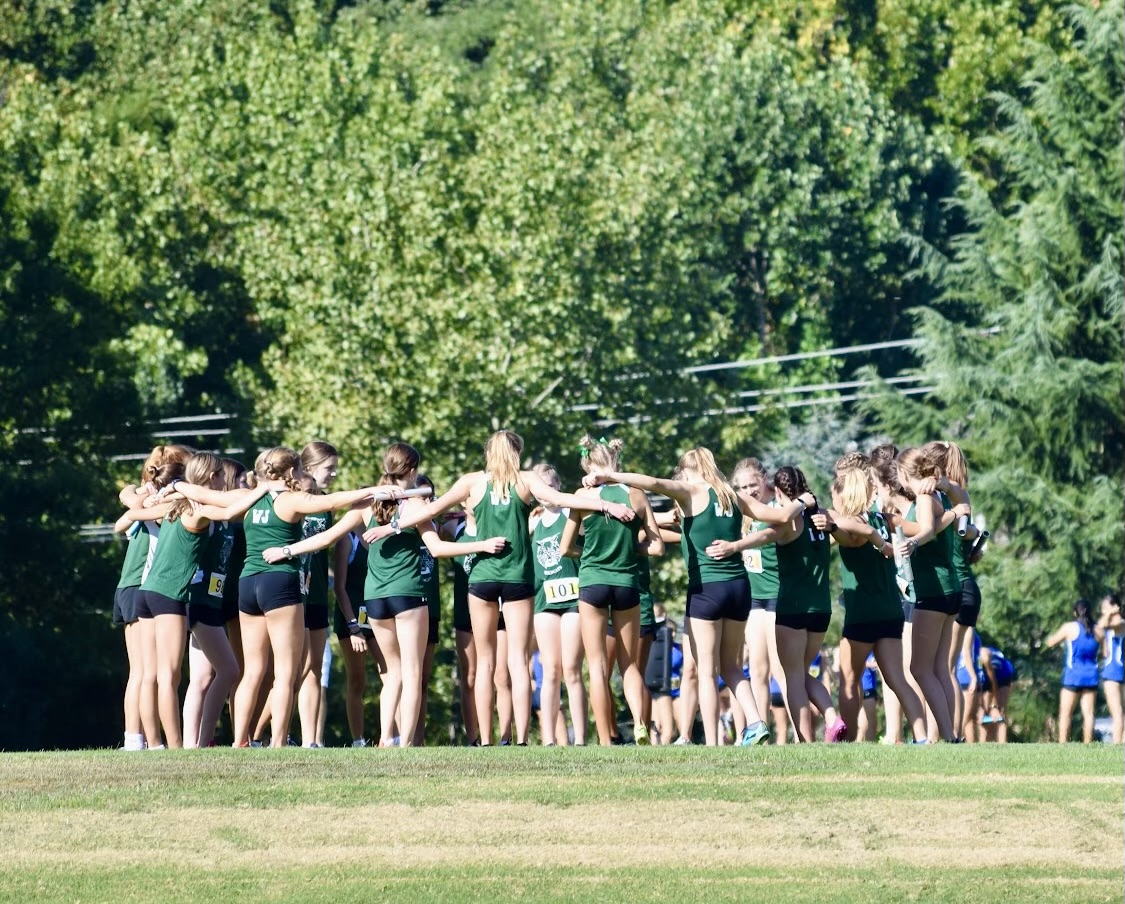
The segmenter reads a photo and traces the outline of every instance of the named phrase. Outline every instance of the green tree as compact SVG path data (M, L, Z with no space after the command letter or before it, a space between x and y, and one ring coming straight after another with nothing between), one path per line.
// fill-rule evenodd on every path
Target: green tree
M938 306L918 313L920 372L935 388L924 404L884 400L872 405L878 422L903 444L943 436L963 444L973 472L972 490L977 510L987 515L994 546L979 570L985 601L981 627L1028 664L1035 675L1058 681L1053 669L1045 674L1039 648L1045 634L1067 617L1075 597L1093 597L1122 584L1122 474L1125 467L1125 431L1121 381L1121 344L1125 290L1122 278L1123 147L1121 74L1125 58L1121 33L1122 1L1112 0L1095 9L1069 9L1075 51L1062 55L1043 43L1032 48L1026 103L1005 95L995 99L1005 118L1005 128L985 141L987 151L1001 163L1001 194L1016 200L998 208L978 179L967 178L957 201L972 229L955 239L950 257L924 250L924 273L942 292Z

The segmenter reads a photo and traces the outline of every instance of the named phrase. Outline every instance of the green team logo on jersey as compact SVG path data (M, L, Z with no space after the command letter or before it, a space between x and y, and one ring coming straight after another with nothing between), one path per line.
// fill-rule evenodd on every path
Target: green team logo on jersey
M546 570L552 569L559 565L562 558L560 540L558 535L537 541L536 558L540 565Z
M270 511L267 509L254 509L252 512L252 524L267 524L269 521Z

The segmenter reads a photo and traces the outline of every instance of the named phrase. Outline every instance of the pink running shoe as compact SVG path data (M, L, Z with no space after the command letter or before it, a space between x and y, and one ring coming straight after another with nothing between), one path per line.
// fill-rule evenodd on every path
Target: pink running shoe
M825 741L829 743L836 743L844 740L846 732L846 725L844 721L838 717L831 725L826 728L825 735Z

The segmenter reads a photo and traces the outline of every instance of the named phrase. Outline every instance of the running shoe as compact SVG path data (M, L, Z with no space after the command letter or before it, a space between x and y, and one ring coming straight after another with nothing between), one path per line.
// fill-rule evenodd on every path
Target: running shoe
M770 734L764 721L759 721L751 726L747 726L742 733L740 742L741 746L746 747L759 745L764 743L769 738Z
M986 714L981 717L981 724L987 725L993 723L993 718L990 714Z
M838 717L825 731L825 741L829 743L836 743L844 740L846 733L846 725L843 720Z
M634 725L634 741L637 746L650 746L651 742L647 728L644 724Z
M688 746L692 745L692 741L688 737L681 735L673 742L672 746Z
M930 743L926 737L921 739L912 739L909 743L912 745L927 745Z
M358 739L354 739L351 745L354 748L364 748L368 746L368 741L362 737Z

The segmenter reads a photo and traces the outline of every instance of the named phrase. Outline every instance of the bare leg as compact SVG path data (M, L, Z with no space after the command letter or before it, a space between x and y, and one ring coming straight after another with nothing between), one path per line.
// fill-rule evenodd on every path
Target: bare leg
M142 674L139 695L139 704L140 716L147 745L151 748L160 746L162 742L160 727L157 687L157 660L155 618L143 618L138 621L141 644Z
M808 661L806 651L809 644L809 633L803 629L794 629L775 624L778 654L783 671L779 679L789 716L794 726L798 743L814 741L812 717L808 692Z
M646 694L643 677L638 664L640 652L640 608L639 606L624 610L613 610L615 632L617 639L617 659L622 678L624 693L634 721L634 725L647 730L647 724L644 717L644 698Z
M742 649L748 623L724 618L719 624L719 669L732 695L732 710L736 715L736 728L740 721L742 726L737 729L736 740L745 727L753 725L762 720L761 714L767 711L764 707L759 709L750 682L743 673L742 664Z
M394 629L397 635L400 661L401 689L401 722L399 726L401 743L404 747L413 745L421 710L423 667L427 644L429 619L427 607L422 606L397 615L394 620Z
M182 748L182 734L180 720L180 705L178 691L180 681L187 627L187 617L178 615L158 615L153 619L155 626L157 661L157 682L158 708L167 746L173 748Z
M543 676L540 691L541 721L541 740L544 745L551 746L556 744L556 728L557 718L560 710L562 665L561 616L548 612L534 614L534 630L539 653Z
M530 664L533 634L534 599L504 601L505 628L508 635L508 663L512 692L512 702L516 744L527 744L531 721L531 693Z
M693 652L691 637L691 619L685 619L685 632L682 641L682 654L683 658L679 702L677 713L679 736L690 743L693 737L695 717L698 710L698 667Z
M1077 693L1064 687L1060 692L1059 722L1058 727L1060 743L1068 743L1071 723L1074 707L1077 701Z
M204 698L215 677L215 672L208 658L193 636L189 636L188 650L189 668L189 680L183 704L183 745L186 750L201 747L199 738Z
M840 641L840 655L841 685L839 699L841 715L847 727L846 740L853 741L859 737L860 724L860 714L863 705L862 688L862 677L867 657L874 645L844 638Z
M1088 689L1081 693L1079 702L1083 721L1083 743L1086 744L1092 743L1094 736L1095 706L1096 698L1095 689Z
M885 638L876 642L874 649L876 660L883 678L886 691L885 699L893 695L904 710L913 735L914 740L921 741L927 737L926 723L922 703L907 680L904 664L904 644L896 638ZM899 720L899 729L901 732L901 714Z
M287 605L270 611L264 616L273 654L274 668L274 682L270 700L271 718L271 747L278 748L286 746L293 707L295 687L302 665L307 640L304 625L304 608L300 605Z
M414 735L414 746L423 746L425 742L426 729L429 699L429 687L432 677L434 660L436 653L437 645L428 643L429 624L427 616L427 641L422 661L421 684L421 692L418 718Z
M965 707L968 702L960 691L956 676L957 662L968 627L959 623L954 618L951 628L951 638L948 656L948 668L952 690L952 700L953 704L952 723L956 731L960 732L966 741L970 741L969 735L965 729L965 725L972 717L966 717ZM966 668L971 664L966 663Z
M938 735L942 740L950 741L954 738L951 697L952 693L947 667L952 617L939 612L915 610L913 624L910 671L922 689L923 696L934 718Z
M244 655L244 672L235 694L234 715L234 746L242 746L249 743L259 695L269 660L269 638L264 617L240 613L242 648Z
M220 715L230 692L239 679L238 664L223 628L209 626L197 623L193 631L195 642L209 663L213 676L203 699L199 722L198 743L200 747L209 746L213 740Z
M466 741L470 746L479 741L479 737L474 690L476 674L476 653L472 632L457 630L455 634L455 641L458 664L458 690Z
M721 637L721 625L716 622L690 617L692 651L698 667L699 705L704 728L706 746L718 746L718 732L719 710L717 680L719 668L719 644Z
M774 614L764 609L752 610L746 623L745 637L749 656L750 683L758 713L766 713L769 708L769 682L771 661L769 639L774 633Z
M143 659L141 619L124 626L124 635L129 669L123 703L124 713L124 733L135 736L143 734L140 705L143 676Z
M513 709L512 687L508 656L509 644L509 637L506 630L498 630L496 636L496 662L493 673L493 683L496 695L496 715L500 743L510 743L512 739Z
M1123 728L1125 724L1123 720L1123 701L1122 692L1123 686L1122 682L1110 681L1103 681L1103 690L1106 700L1109 713L1111 718L1113 744L1121 744L1123 739Z
M589 670L590 690L590 701L600 745L609 746L616 731L616 721L612 700L609 695L609 678L610 668L607 656L606 637L608 622L608 611L585 602L580 602L580 627Z
M482 600L469 594L469 606L472 629L472 639L476 653L476 671L474 685L478 731L481 744L487 746L492 744L493 706L494 683L497 659L499 608L497 604Z
M392 745L395 728L395 716L400 704L403 683L401 658L398 636L395 629L395 619L386 619L370 620L375 638L383 655L387 670L384 676L380 693L380 731L379 746L383 747Z
M323 664L326 629L310 629L308 643L298 684L298 711L302 745L306 747L315 742L319 716L321 689L320 685L321 671Z
M577 613L566 613L561 620L561 646L563 678L566 684L575 745L586 745L588 716L587 695L582 673L584 651L581 630L581 616Z

